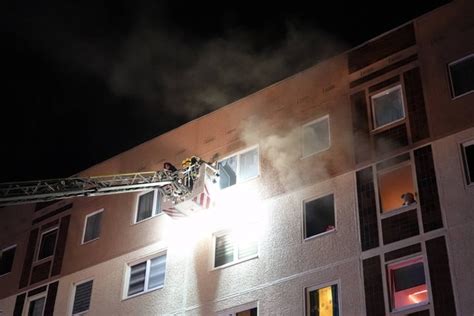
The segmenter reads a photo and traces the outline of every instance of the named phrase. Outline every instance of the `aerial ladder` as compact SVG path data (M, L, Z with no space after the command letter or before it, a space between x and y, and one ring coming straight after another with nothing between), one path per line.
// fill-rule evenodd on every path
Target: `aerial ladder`
M156 189L160 192L162 211L174 218L188 216L197 211L210 207L212 203L211 194L219 176L216 163L209 163L194 156L183 161L183 169L165 169L156 171L99 176L81 177L74 177L55 179L0 183L0 206L14 205L31 203L46 202L76 197L97 196L149 190Z

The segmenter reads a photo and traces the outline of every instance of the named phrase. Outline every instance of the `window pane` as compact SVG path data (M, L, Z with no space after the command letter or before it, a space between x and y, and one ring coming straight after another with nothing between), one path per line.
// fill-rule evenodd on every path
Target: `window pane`
M137 215L137 222L143 220L152 216L153 212L154 197L155 191L151 191L147 193L139 196L138 208Z
M88 217L86 223L86 228L84 236L84 242L86 242L97 238L100 236L100 232L102 215L103 211Z
M17 247L13 247L0 253L0 275L2 275L11 272L11 271L13 264L16 248Z
M234 248L230 234L226 235L222 236L216 237L215 256L215 267L218 267L233 261L234 259Z
M36 300L30 302L29 308L28 311L28 316L41 316L43 315L43 311L46 298L44 297L43 297Z
M220 188L222 189L233 185L236 184L237 178L236 172L237 168L237 156L233 156L219 163L219 170L220 178L219 176Z
M473 183L474 181L474 144L470 144L472 145L465 145L463 146L464 150L464 163L467 182L469 184Z
M339 316L337 285L332 285L327 287L312 291L310 291L308 297L309 297L307 309L307 316Z
M380 196L382 211L385 212L399 208L403 206L415 203L415 194L411 165L408 164L387 172L380 172L378 177L379 183Z
M303 127L303 157L329 148L329 119L327 118L322 120Z
M423 263L421 262L394 270L394 287L396 292L411 288L425 283L425 279Z
M315 200L313 200L305 203L305 236L306 238L328 231L335 229L334 201L334 197L332 194Z
M82 312L89 310L92 291L93 282L92 280L87 282L80 284L76 286L75 294L74 298L73 313L74 314Z
M469 92L474 90L474 55L456 63L449 66L454 96L458 96Z
M138 264L131 267L130 276L129 287L128 292L128 296L138 293L143 292L145 288L146 263L147 262L143 262L143 263Z
M240 155L240 164L239 181L244 181L258 175L258 167L259 163L258 150L256 147L255 149L251 150Z
M159 287L164 285L165 274L166 266L166 255L164 255L153 259L151 259L150 266L150 272L149 276L148 289Z
M52 256L54 253L56 240L57 230L53 230L53 231L47 233L43 235L42 234L42 238L38 255L38 260Z
M404 117L404 113L402 97L401 89L399 86L397 89L391 90L389 88L389 91L380 95L372 97L373 106L374 114L374 123L375 127L379 127L400 119Z

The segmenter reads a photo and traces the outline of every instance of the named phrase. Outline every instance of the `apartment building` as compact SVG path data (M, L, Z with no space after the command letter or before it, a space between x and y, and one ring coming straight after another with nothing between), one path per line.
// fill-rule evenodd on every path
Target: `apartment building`
M56 202L11 206L0 209L0 315L319 315L474 315L474 86L474 2L466 0L456 0L347 52L324 61L315 66L146 142L82 172L81 177L161 169L166 160L178 166L185 157L196 155L207 161L219 160L220 177L211 207L187 218L173 219L162 211L160 194L157 190L61 200Z

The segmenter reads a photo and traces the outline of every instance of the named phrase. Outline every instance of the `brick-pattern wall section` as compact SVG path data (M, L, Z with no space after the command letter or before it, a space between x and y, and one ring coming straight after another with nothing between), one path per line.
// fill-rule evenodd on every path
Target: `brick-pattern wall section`
M413 24L411 23L370 42L358 48L353 50L348 53L348 63L349 73L352 73L395 53L416 44L415 34Z
M391 251L392 252L385 253L384 258L385 256L385 261L389 261L416 253L422 252L421 251L421 244L417 244L411 245L406 247Z
M456 315L456 311L452 285L445 237L443 236L426 241L426 248L430 275L431 285L435 315Z
M17 296L16 298L15 305L14 309L13 316L22 316L23 308L26 296L26 292L22 294Z
M29 238L27 246L27 249L23 265L22 272L19 283L19 287L20 289L28 285L31 271L32 264L34 259L35 249L37 241L39 229L37 228L30 232Z
M407 99L408 116L410 124L410 128L412 141L414 143L429 137L429 129L425 106L420 70L419 68L415 68L408 71L403 74L405 89L406 101Z
M51 276L55 276L60 274L62 268L62 264L66 247L67 238L68 234L68 230L70 219L70 215L68 215L61 218L56 248L55 252L52 270L51 272Z
M414 150L416 171L419 195L424 232L428 232L443 227L442 217L437 186L437 183L432 153L432 149L430 145Z
M351 96L351 100L352 120L354 140L354 151L356 163L359 163L370 159L370 136L368 119L367 106L365 91L361 91Z
M412 210L398 214L382 220L382 230L383 240L384 244L388 244L420 234L419 233L419 228L416 209Z
M356 172L357 186L358 206L361 241L361 245L362 251L374 248L379 246L379 239L378 234L376 202L374 184L372 166Z
M54 312L55 301L56 299L58 287L58 282L55 282L48 285L48 291L44 312L44 316L53 316Z
M405 124L401 124L386 130L378 133L374 135L374 140L375 152L377 156L379 156L390 152L394 150L408 145L408 139L407 132Z
M363 268L364 286L366 309L366 316L376 316L385 315L385 309L383 289L382 274L380 260L380 256L376 256L363 260Z
M47 261L47 262L42 263L33 267L31 274L31 280L30 284L32 284L48 279L50 271L51 265L51 261Z

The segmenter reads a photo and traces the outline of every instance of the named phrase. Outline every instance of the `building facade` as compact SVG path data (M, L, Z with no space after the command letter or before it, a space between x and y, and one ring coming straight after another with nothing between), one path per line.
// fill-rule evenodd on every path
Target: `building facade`
M0 315L372 315L474 315L474 86L474 4L468 0L456 0L345 53L337 56L83 171L80 176L126 173L160 169L166 160L178 165L185 157L196 155L208 161L219 160L220 178L212 207L188 218L176 220L161 212L159 191L66 199L54 203L5 207L1 209L0 236Z

